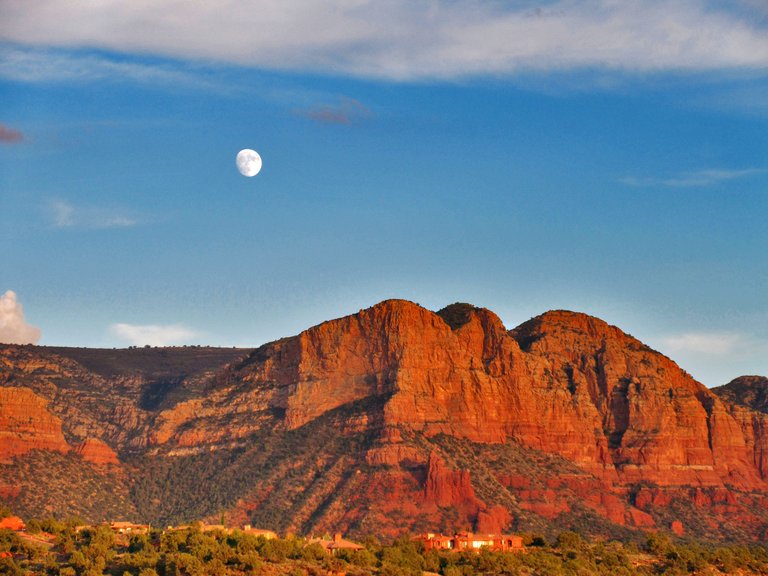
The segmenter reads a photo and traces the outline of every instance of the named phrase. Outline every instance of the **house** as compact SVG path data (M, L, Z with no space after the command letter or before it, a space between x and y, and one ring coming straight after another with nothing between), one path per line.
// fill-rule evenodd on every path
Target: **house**
M0 529L8 529L16 531L23 531L25 528L25 524L21 518L17 516L11 516L0 519Z
M136 524L129 522L119 521L117 522L110 522L109 527L115 532L121 534L147 534L150 530L150 525Z
M441 534L428 533L418 536L414 539L423 543L426 550L433 550L474 551L478 552L482 549L487 549L495 551L520 551L524 549L522 537L517 535L489 534L476 534L468 532L458 533L453 536L445 536Z
M231 529L226 528L226 526L222 524L207 524L199 521L198 525L201 532L208 532L219 531L227 534L231 533Z
M337 532L331 540L317 538L317 539L312 538L308 540L308 544L319 544L325 551L331 555L336 555L341 550L355 551L364 549L364 546L342 538L342 534Z
M192 527L188 524L183 524L185 525L176 525L178 526L168 525L167 528L163 531L164 533L168 532L172 532L188 530Z
M415 537L414 539L423 543L426 550L450 550L454 549L454 538L450 536L446 536L441 534L428 533Z

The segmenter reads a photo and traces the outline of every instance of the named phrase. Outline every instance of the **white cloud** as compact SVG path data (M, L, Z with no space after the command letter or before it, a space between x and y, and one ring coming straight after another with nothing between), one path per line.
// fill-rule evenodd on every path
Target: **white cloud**
M744 335L733 332L689 332L667 337L662 340L665 349L674 355L680 353L690 353L723 356L732 354L747 345L748 340Z
M728 181L752 176L765 173L767 169L752 168L747 169L730 170L724 169L709 169L683 173L672 177L666 178L637 177L631 176L620 179L620 182L631 186L644 187L658 186L671 187L702 187L709 186Z
M22 305L18 302L15 292L8 290L0 298L0 343L20 344L37 343L41 336L41 330L32 326L27 323L24 317Z
M89 207L77 207L65 201L56 200L50 203L50 209L53 223L56 227L65 228L72 227L97 228L118 228L131 227L137 224L136 220L127 216L103 208Z
M742 2L737 6L700 0L562 0L535 2L392 0L383 3L372 0L266 0L258 2L227 0L211 3L170 0L154 2L39 0L35 2L5 2L0 5L0 40L17 45L68 49L93 48L124 53L158 55L175 58L221 62L263 68L345 74L401 80L454 78L479 74L506 75L534 71L606 69L625 72L690 71L749 69L763 75L768 64L768 24L758 3ZM0 69L6 76L25 66L18 53ZM58 74L57 67L39 64L33 73L28 65L26 75ZM131 74L130 63L114 61L114 65ZM153 72L141 68L137 75Z
M169 325L137 325L122 323L115 323L110 326L110 331L117 337L134 345L141 346L145 345L160 346L187 344L193 339L199 336L199 333L189 328L179 324Z

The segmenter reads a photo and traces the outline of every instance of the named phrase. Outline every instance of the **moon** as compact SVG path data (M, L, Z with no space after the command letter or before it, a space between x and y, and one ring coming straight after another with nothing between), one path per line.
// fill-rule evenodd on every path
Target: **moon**
M236 161L236 165L239 171L243 176L252 177L258 174L262 167L262 160L259 154L255 151L251 149L243 149L237 154Z

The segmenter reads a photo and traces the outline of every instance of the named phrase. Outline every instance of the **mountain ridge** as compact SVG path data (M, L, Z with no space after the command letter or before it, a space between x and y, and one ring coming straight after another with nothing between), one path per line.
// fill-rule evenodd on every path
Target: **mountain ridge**
M668 528L674 520L701 537L749 540L766 536L768 493L768 416L707 389L665 356L600 319L577 312L552 310L508 330L493 311L458 302L435 313L409 301L393 299L254 349L180 348L101 352L0 345L0 393L24 395L42 429L59 419L62 437L55 446L13 443L0 456L0 495L18 508L39 514L39 500L31 493L45 489L45 481L35 478L13 491L13 475L40 460L41 449L68 467L78 462L92 474L118 474L121 499L129 492L135 515L168 523L196 516L226 517L243 523L276 522L274 527L302 531L342 528L393 535L414 529L550 529L568 525L602 533ZM11 403L0 397L0 434L13 434ZM87 497L79 510L98 517L100 505L86 506ZM58 513L79 512L70 502ZM103 494L93 493L92 502L104 502Z

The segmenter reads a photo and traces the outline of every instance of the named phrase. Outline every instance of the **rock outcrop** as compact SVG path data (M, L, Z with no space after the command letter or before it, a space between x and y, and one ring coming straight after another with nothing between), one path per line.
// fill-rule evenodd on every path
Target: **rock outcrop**
M424 490L426 500L433 502L438 506L443 507L454 506L452 507L477 509L478 503L471 481L469 470L454 470L448 469L442 459L437 453L433 452L429 458L427 466L427 473Z
M7 462L32 450L47 450L65 453L71 449L63 436L60 419L53 415L48 409L48 402L27 388L17 387L0 387L0 462Z
M120 463L116 453L102 440L95 438L88 438L76 447L76 453L80 455L87 461L100 466L109 465L119 465Z

